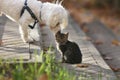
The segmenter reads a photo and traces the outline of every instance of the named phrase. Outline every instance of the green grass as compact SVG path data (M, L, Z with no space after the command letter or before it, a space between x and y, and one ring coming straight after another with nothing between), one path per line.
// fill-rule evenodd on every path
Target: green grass
M90 74L84 71L85 72L80 72L80 74L81 75L77 76L73 73L75 72L68 71L68 69L67 69L59 63L55 61L55 56L53 54L49 54L49 53L42 56L45 58L45 59L43 63L40 63L36 61L33 63L34 62L28 63L24 63L22 58L19 62L15 59L12 60L12 63L10 63L11 60L6 61L6 63L4 60L4 63L1 59L0 62L0 80L42 80L40 79L43 75L47 75L48 79L49 80L79 80L76 78L78 77L79 79L80 80L96 80L92 75L93 74ZM97 80L101 80L102 80L102 76L103 77L101 73L99 73L98 76Z
M55 59L54 55L50 54L45 54L44 57L45 57L45 61L43 63L39 63L36 61L33 63L23 63L23 62L22 58L19 62L19 64L15 59L14 62L10 63L9 64L9 59L8 62L3 62L1 59L0 64L0 80L39 80L40 77L44 74L46 74L47 75L49 80L64 80L62 79L67 80L76 80L75 77L76 79L75 75L72 74L74 73L71 73L58 63L54 61L56 60Z

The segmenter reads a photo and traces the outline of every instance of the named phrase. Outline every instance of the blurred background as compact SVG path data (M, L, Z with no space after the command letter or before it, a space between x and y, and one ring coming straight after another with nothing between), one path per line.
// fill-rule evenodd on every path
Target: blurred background
M70 13L81 25L84 22L88 22L92 19L90 18L96 17L100 19L104 24L110 28L111 28L114 33L117 33L117 35L120 35L120 14L119 16L120 12L120 0L64 0L64 4L66 8L70 11ZM84 13L87 13L88 15L88 16L86 15L85 17Z
M81 25L90 21L94 18L97 17L95 18L99 18L100 22L101 21L108 27L117 35L119 36L120 34L120 14L119 16L120 12L120 0L64 0L63 2L63 6L69 10L71 16L80 24L81 24ZM41 0L39 1L46 2L52 2L55 0ZM89 15L85 15L85 13L87 14ZM85 30L86 32L86 29Z

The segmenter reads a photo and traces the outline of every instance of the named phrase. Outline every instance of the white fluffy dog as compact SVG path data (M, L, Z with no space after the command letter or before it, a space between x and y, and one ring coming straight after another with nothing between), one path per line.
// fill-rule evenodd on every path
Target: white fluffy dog
M56 4L47 2L43 3L39 1L35 0L28 0L27 3L28 7L30 8L37 18L40 24L44 24L48 26L49 26L52 31L52 32L56 33L57 31L61 29L61 30L65 28L66 27L68 23L68 19L66 10L63 8L61 4ZM1 12L3 13L9 17L9 18L13 20L19 24L19 28L20 30L21 36L24 42L30 42L28 38L28 26L29 24L34 22L34 20L31 16L29 12L26 9L25 11L21 17L20 16L21 11L24 6L25 0L0 0L0 14Z

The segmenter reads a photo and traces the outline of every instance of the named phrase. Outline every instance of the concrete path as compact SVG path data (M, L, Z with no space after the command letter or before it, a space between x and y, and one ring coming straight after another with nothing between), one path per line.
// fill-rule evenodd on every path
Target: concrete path
M100 44L94 44L98 50L99 50L101 54L104 58L111 68L113 68L116 74L119 78L120 80L120 47L119 42L117 42L118 39L114 33L107 27L98 20L93 20L92 22L87 24L87 25L84 26L87 27L89 30L87 33L88 36L90 37L95 41L93 42L98 41L102 43ZM116 68L116 72L115 70Z
M88 65L88 67L86 68L82 68L75 66L77 65L63 64L63 65L71 71L75 72L78 77L76 80L115 80L116 78L116 77L113 72L105 62L102 58L100 54L97 50L92 43L84 39L86 36L81 30L77 24L70 18L70 20L69 25L65 31L69 32L70 34L69 38L71 41L75 41L79 46L82 52L83 56L83 63ZM29 59L29 55L28 44L23 43L20 37L20 35L18 29L17 24L7 19L5 21L6 24L2 25L0 24L0 31L3 31L4 29L3 38L2 36L4 45L0 46L0 57L3 58L7 59L10 58L17 58L24 57L25 59ZM36 46L32 46L31 50L32 49L35 50L39 48ZM2 21L4 17L0 17L0 21L1 21ZM3 22L0 22L1 24Z
M85 32L84 34L79 27L80 26L76 24L75 21L74 22L71 18L69 24L70 22L70 24L66 31L67 31L71 34L70 35L69 39L72 41L77 42L75 43L79 44L79 46L82 52L83 56L83 63L85 63L89 64L89 67L87 68L79 68L74 65L73 66L71 65L67 65L65 66L69 66L71 70L75 70L77 75L81 75L85 76L81 79L77 79L80 80L116 80L116 76L103 59L100 54L91 42L84 38L86 38Z
M14 22L10 20L4 16L0 17L0 41L2 38L3 43L0 47L0 58L6 59L10 58L8 59L13 58L11 59L15 58L18 59L22 58L25 59L29 59L29 44L25 43L23 43L23 42L20 35L19 30L19 29L18 25ZM36 51L40 49L38 48L40 47L32 45L31 47L31 51L37 50Z

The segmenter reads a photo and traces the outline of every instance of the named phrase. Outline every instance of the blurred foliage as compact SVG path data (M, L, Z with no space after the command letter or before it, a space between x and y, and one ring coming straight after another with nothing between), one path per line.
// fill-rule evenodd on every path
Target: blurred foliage
M68 1L74 3L74 5L77 5L75 4L80 5L87 8L93 8L97 7L100 8L104 8L108 9L111 8L115 10L119 10L120 12L120 0L64 0L65 3L68 3Z

